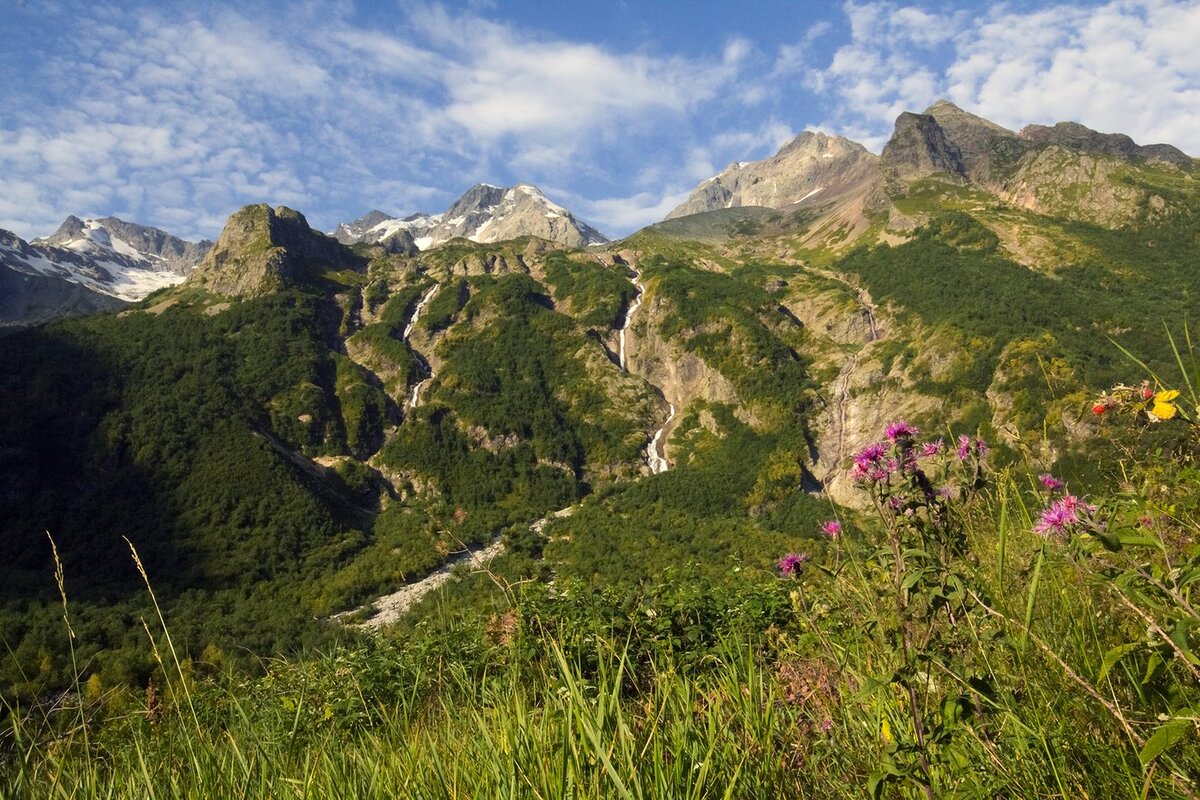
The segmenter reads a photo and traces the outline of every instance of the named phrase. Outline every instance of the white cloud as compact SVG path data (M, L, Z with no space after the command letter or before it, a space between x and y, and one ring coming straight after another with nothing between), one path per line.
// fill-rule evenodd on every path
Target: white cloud
M991 14L957 40L958 59L946 70L948 96L953 100L1005 125L1019 127L1031 122L1076 121L1105 132L1125 132L1141 143L1164 142L1175 144L1193 155L1200 154L1200 61L1195 48L1200 39L1200 4L1120 0L1091 10L1061 5L1028 17L1012 14Z
M1194 154L1200 153L1200 62L1195 48L1200 39L1200 4L1162 0L1113 0L1099 7L1063 4L1023 13L1001 4L976 17L964 13L936 14L918 6L902 6L891 2L847 3L843 8L851 28L851 37L822 68L814 68L797 55L802 44L782 49L775 68L804 71L809 85L838 105L819 126L858 139L877 152L890 134L894 119L903 110L920 111L942 96L970 111L1015 129L1033 122L1077 121L1104 132L1125 132L1141 143L1166 141Z
M667 125L685 132L691 113L732 86L754 46L737 37L703 60L569 41L485 19L472 10L452 14L440 6L399 6L387 26L354 23L356 9L348 2L316 0L288 7L288 14L199 7L191 11L145 9L62 12L64 24L79 25L68 50L52 54L35 72L42 105L26 105L0 125L0 183L24 186L24 202L0 207L0 219L23 235L44 234L69 213L111 213L106 201L148 224L187 224L174 232L191 237L216 235L210 224L246 202L322 203L313 223L332 228L338 214L359 215L365 205L389 205L396 214L454 196L468 184L500 174L538 183L578 175L613 178L621 170L596 163L596 153L617 153L630 138L657 143ZM686 137L677 136L680 154L687 151ZM75 205L87 198L88 212Z
M663 193L649 192L639 192L626 197L615 197L596 200L577 198L574 202L583 218L598 220L598 228L605 232L620 231L632 231L661 220L672 210L686 200L690 193L690 188Z

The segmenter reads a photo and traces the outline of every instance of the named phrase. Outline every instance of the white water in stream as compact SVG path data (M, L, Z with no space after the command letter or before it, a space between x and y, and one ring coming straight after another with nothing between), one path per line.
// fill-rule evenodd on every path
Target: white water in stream
M636 291L633 300L627 309L623 323L619 333L619 365L623 371L628 371L626 349L626 335L634 314L641 307L644 289L639 279L640 275L637 271L633 271L633 279Z
M654 435L647 447L647 462L653 475L665 472L670 468L670 463L665 457L665 452L659 442L676 414L676 410L674 404L669 404L670 411L665 424Z
M632 276L636 293L626 312L618 337L619 343L618 362L621 369L628 372L627 344L627 333L635 314L642 305L645 289L640 280L640 273L632 269ZM661 441L676 412L674 405L669 403L670 411L665 423L651 438L646 447L646 460L652 474L666 472L671 466L666 458Z
M408 340L418 321L424 308L440 287L435 283L421 298L418 302L411 318L404 330L403 335L405 343L411 345ZM428 372L428 376L415 384L410 391L407 404L408 409L415 408L420 402L420 392L424 385L433 379L434 375L428 361L417 353L413 350Z

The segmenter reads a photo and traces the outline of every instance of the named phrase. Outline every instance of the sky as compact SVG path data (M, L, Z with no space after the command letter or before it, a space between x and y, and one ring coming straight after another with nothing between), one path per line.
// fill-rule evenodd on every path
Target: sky
M942 98L1010 128L1072 120L1104 132L1125 132L1140 143L1167 142L1200 156L1200 1L1116 0L1109 2L803 2L799 0L524 0L439 3L410 0L299 0L234 3L163 0L0 0L0 226L28 239L52 233L67 215L115 217L156 226L188 239L216 238L229 214L250 202L292 206L323 231L377 209L397 216L442 210L475 183L531 183L611 237L622 236L662 218L700 182L736 160L764 159L804 129L844 135L879 153L902 110L920 111Z

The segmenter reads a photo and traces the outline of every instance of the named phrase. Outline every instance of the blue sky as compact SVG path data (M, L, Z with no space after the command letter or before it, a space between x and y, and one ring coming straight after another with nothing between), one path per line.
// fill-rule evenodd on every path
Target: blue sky
M878 152L902 110L921 110L940 97L1011 128L1072 119L1103 131L1123 131L1142 143L1167 141L1200 156L1200 3L1169 1L950 3L620 0L432 3L401 0L300 0L262 3L0 0L0 226L27 238L51 233L66 215L115 216L161 227L186 238L216 237L229 213L253 201L291 205L325 231L375 208L399 215L443 209L473 183L531 183L614 237L661 218L696 185L732 161L763 158L805 128L843 134Z

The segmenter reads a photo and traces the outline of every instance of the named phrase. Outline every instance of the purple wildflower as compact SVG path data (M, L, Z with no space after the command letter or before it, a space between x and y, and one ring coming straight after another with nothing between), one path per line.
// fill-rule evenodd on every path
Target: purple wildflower
M977 437L973 439L966 435L958 436L957 455L960 460L966 460L974 453L975 457L982 458L989 452L989 447L985 441Z
M821 524L820 529L822 533L832 539L840 538L842 533L842 524L837 520L828 520Z
M894 442L902 438L912 438L919 434L919 430L904 421L895 421L887 425L885 429L885 435L890 441Z
M944 449L944 443L940 440L933 441L927 442L921 446L921 457L931 457L939 455Z
M1035 534L1047 537L1054 535L1065 538L1068 529L1075 521L1074 516L1062 505L1060 501L1056 501L1042 511L1038 521L1032 529Z
M1050 491L1055 491L1063 489L1066 484L1049 473L1045 473L1039 476L1039 479L1043 487Z
M801 572L803 568L803 564L807 561L809 557L807 553L789 553L784 556L778 561L776 566L783 575L791 575Z
M1096 506L1084 502L1072 495L1066 495L1052 503L1040 513L1038 522L1033 527L1033 533L1048 537L1052 535L1066 537L1074 526L1084 522L1090 522L1092 515L1097 511Z
M880 464L888 452L887 448L884 444L877 442L867 446L854 457L854 464L851 474L856 481L864 481L868 480L877 481L886 477L887 473L880 473Z
M958 437L957 455L960 460L965 460L969 457L971 449L971 438L965 434Z

